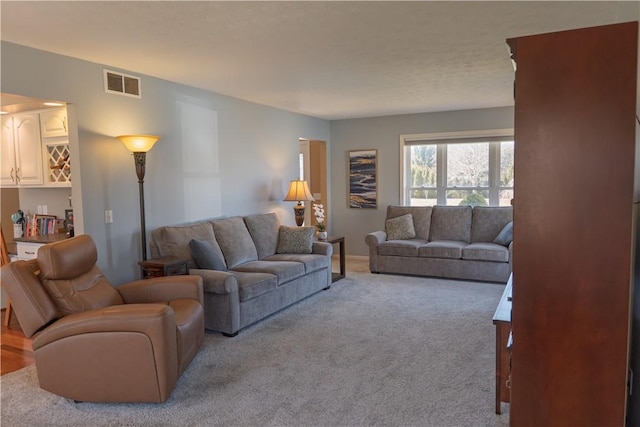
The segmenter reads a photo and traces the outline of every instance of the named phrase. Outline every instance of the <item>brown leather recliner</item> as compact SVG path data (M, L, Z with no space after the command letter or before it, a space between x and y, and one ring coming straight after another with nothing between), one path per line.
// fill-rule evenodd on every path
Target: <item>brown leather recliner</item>
M96 265L97 253L95 243L89 235L82 235L43 246L39 249L37 260L12 262L1 268L2 285L9 296L19 322L26 336L33 337L33 348L40 387L58 395L78 401L97 402L162 402L168 399L178 379L197 353L204 339L203 280L198 276L171 276L135 281L115 288L110 284Z

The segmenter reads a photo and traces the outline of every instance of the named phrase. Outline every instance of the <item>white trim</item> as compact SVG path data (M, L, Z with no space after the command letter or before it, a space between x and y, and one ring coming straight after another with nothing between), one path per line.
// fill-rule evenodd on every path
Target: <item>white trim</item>
M487 130L467 131L445 132L435 133L413 134L400 135L400 142L402 146L408 141L424 141L444 139L456 139L476 137L478 138L487 137L494 137L509 136L513 137L514 133L514 128L505 128L501 129L493 129Z

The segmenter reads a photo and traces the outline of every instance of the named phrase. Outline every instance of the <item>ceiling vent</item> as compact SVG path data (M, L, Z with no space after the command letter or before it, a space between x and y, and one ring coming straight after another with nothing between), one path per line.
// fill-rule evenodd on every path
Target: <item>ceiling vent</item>
M127 75L114 71L104 69L104 84L105 92L109 93L141 98L141 82L139 77Z

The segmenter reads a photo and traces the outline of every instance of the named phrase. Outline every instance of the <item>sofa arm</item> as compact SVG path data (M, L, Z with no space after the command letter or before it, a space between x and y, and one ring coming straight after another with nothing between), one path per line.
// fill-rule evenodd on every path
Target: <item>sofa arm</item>
M202 279L204 292L222 295L226 295L234 293L238 294L238 282L236 276L231 273L224 271L204 269L190 269L190 274L196 275Z
M139 280L122 285L116 288L127 304L145 303L166 302L178 299L192 299L197 300L202 306L203 302L203 287L202 280L199 276L183 275L157 277L149 279Z
M386 241L387 233L384 231L376 231L370 233L365 237L365 241L369 248L369 266L370 272L375 273L379 273L378 260L378 251L377 249L378 245Z
M205 296L204 311L205 309L205 329L222 332L227 335L235 335L240 328L240 305L238 281L237 277L230 272L204 269L190 269L190 274L196 274L202 277L204 286Z
M371 248L373 247L377 247L378 245L386 240L387 235L385 231L376 231L370 233L365 237L365 241L367 245Z
M166 304L122 304L68 315L57 321L36 335L32 343L34 351L46 345L59 340L77 335L83 335L95 333L114 332L133 332L148 335L152 342L165 343L161 346L174 345L173 351L175 354L176 336L176 325L175 312ZM165 341L173 344L166 344Z
M314 241L313 244L312 249L312 253L314 254L318 254L322 255L331 256L333 255L333 246L331 243L325 242Z

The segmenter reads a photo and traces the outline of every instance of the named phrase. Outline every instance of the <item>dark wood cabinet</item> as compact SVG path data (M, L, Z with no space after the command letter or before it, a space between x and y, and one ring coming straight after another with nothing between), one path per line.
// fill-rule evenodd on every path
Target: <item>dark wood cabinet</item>
M512 331L513 335L510 418L512 426L589 426L624 425L627 411L628 381L636 239L635 218L637 182L636 125L638 65L638 22L633 22L517 38L508 40L517 67L515 82L515 173Z

